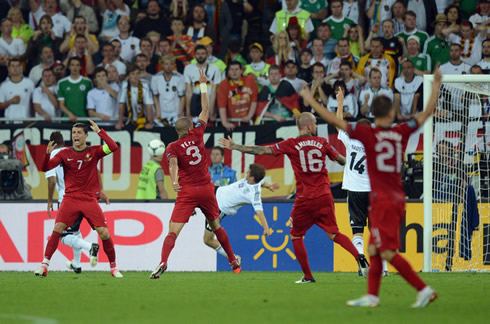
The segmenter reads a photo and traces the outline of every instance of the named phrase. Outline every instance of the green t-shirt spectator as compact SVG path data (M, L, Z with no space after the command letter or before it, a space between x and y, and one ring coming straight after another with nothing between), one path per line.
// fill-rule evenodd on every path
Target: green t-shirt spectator
M348 26L354 25L354 23L351 19L344 17L343 18L339 20L335 18L332 16L326 18L326 19L322 21L325 22L331 27L331 38L338 40L343 37L344 31Z
M406 31L399 33L395 36L396 38L401 37L404 39L406 45L407 44L408 38L413 35L417 36L420 40L419 45L419 52L423 52L425 42L426 42L429 37L427 33L426 32L415 29L414 31L410 32L406 32Z
M72 80L69 76L60 80L58 86L58 95L57 93L58 100L63 100L66 107L70 111L77 117L87 117L87 113L86 106L87 96L88 92L92 89L92 84L90 80L82 76L79 77L78 80Z
M440 39L435 36L431 36L427 41L424 47L424 53L431 57L431 71L433 71L434 67L437 63L443 64L449 61L450 57L449 56L450 49L450 45L448 41L444 39Z
M415 68L423 72L424 71L432 71L431 59L429 55L421 53L414 57L410 57L407 59L413 63ZM398 66L398 75L400 75L402 71L402 67L400 63Z

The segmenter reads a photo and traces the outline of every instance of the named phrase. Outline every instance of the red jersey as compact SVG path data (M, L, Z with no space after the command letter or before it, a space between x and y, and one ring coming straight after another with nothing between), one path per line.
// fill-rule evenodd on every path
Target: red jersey
M49 170L61 164L64 170L65 190L65 197L84 198L89 198L96 199L100 197L100 190L101 192L99 177L97 170L97 162L103 157L117 150L117 145L102 129L98 134L108 145L88 146L82 151L77 151L72 147L66 148L62 150L49 160L49 154L46 154L43 164L43 171Z
M327 155L332 160L336 160L340 154L327 142L325 138L309 135L304 135L296 138L291 138L275 144L271 146L275 155L283 154L287 155L291 162L294 172L297 184L297 197L310 199L320 197L327 194L331 194L330 187L330 182L328 176L328 172L325 164Z
M418 129L418 123L414 120L410 120L394 127L386 129L364 125L349 124L348 131L350 138L359 140L365 147L371 190L374 195L373 197L394 200L405 200L405 194L401 179L401 173L403 158L403 153L408 141L410 135Z
M207 184L211 182L211 179L209 174L203 136L206 126L202 120L199 120L195 127L187 134L184 135L176 141L168 145L166 151L166 155L169 162L172 157L176 157L178 161L178 179L180 187L189 186L198 186Z

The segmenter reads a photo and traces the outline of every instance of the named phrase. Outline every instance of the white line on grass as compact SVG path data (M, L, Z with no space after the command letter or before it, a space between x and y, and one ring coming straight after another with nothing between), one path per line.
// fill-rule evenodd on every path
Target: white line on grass
M12 319L28 321L32 321L32 323L37 324L54 324L58 323L57 320L48 318L39 317L27 315L19 314L1 314L0 312L0 318L8 319Z

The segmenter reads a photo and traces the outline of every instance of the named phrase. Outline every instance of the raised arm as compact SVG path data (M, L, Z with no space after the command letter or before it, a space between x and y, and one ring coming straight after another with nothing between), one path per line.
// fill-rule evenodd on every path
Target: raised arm
M199 78L201 93L201 112L198 118L206 123L207 123L209 116L209 103L207 89L207 77L206 77L204 69L199 69L200 76Z
M347 123L343 120L338 119L333 112L328 111L328 110L320 105L313 97L310 90L306 87L301 90L300 93L304 101L309 103L309 104L315 111L318 115L328 123L337 128L347 131ZM343 101L344 97L342 91L337 92L337 96L338 106L343 106Z
M336 116L338 119L343 120L343 105L341 105L339 104L337 109ZM339 131L339 127L336 127L337 131ZM344 91L340 89L339 89L338 91Z
M271 146L255 146L241 145L235 144L231 137L228 137L228 139L224 138L220 138L219 141L220 145L224 148L231 150L236 150L245 153L257 155L275 155L274 151L273 151Z
M263 211L261 210L257 210L256 212L262 226L264 230L263 235L267 235L265 236L268 237L272 234L269 227L265 216Z
M178 161L176 157L174 156L169 159L169 171L172 183L172 185L175 191L178 192L181 190L181 186L179 185L177 177L178 175Z
M430 98L429 99L424 110L418 114L417 114L415 118L419 126L423 125L428 118L435 112L437 104L438 96L442 78L442 74L438 68L434 71L434 78L432 86Z
M91 124L90 128L100 136L106 144L104 145L103 146L103 150L106 155L108 155L116 151L117 151L118 147L114 140L102 129L99 128L97 124L93 121L89 119L88 120Z

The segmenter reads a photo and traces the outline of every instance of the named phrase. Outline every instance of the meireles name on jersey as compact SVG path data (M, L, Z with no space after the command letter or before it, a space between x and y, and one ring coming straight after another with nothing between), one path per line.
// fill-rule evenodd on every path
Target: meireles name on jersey
M298 150L302 150L300 149L306 146L313 146L317 148L322 149L323 145L320 143L314 140L306 140L298 143L295 147Z
M376 134L376 137L378 141L381 141L385 139L389 139L397 141L401 141L402 139L402 135L398 133L391 131L384 131Z

